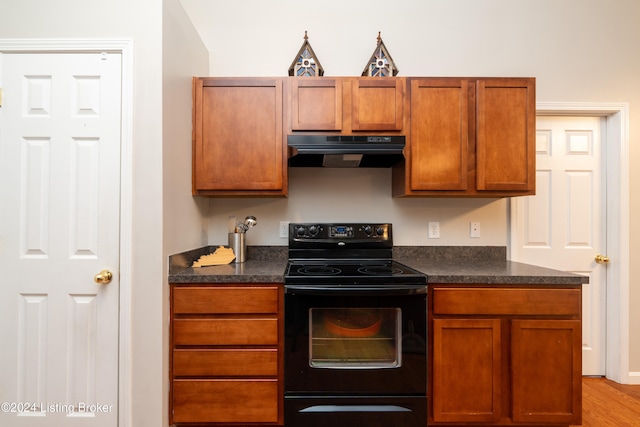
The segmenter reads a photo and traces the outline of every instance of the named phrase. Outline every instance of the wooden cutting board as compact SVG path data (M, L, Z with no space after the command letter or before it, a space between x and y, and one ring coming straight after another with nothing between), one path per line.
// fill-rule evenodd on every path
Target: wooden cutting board
M218 265L229 264L235 259L235 255L232 249L223 246L219 246L213 253L206 255L201 256L197 261L194 261L192 267L201 267L214 265Z

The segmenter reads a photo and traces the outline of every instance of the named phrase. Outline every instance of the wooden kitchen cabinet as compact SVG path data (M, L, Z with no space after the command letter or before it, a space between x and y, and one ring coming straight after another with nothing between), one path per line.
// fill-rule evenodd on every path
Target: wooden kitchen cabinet
M429 334L430 338L429 395L429 425L527 425L532 426L581 424L581 288L475 287L459 285L433 286L429 289Z
M351 112L351 126L354 131L399 131L403 130L404 108L404 88L407 80L400 78L360 77L352 81Z
M193 78L193 161L192 194L206 196L237 196L241 195L272 196L287 196L287 151L283 125L283 79L269 78Z
M217 285L171 286L170 363L170 423L180 425L257 425L274 426L283 424L283 286L265 284L227 284Z
M435 422L497 422L501 415L501 340L501 327L499 319L433 319L433 377L432 414Z
M535 99L535 79L494 78L492 79L481 79L476 82L476 168L476 184L478 192L515 192L521 194L535 194L535 116L536 112Z
M527 195L535 194L535 78L409 78L410 117L411 129L405 152L406 162L393 170L393 196L432 196L441 197L456 196L497 197Z
M431 79L411 80L411 132L409 152L405 154L409 165L408 177L411 191L467 190L469 184L468 180L469 146L469 94L471 82L463 79L448 79Z
M286 196L288 192L288 158L287 135L294 133L401 135L406 136L405 160L392 168L392 196L479 197L504 197L535 194L535 78L312 77L264 78L235 78L193 77L193 147L192 194L203 196Z
M290 130L294 132L301 131L334 131L338 134L349 134L361 132L391 132L395 134L403 130L404 122L405 78L340 77L331 78L325 77L290 77Z
M300 78L296 77L290 79L291 107L290 115L291 119L291 130L296 131L311 131L320 130L341 131L343 122L343 110L342 79L317 77L310 77Z

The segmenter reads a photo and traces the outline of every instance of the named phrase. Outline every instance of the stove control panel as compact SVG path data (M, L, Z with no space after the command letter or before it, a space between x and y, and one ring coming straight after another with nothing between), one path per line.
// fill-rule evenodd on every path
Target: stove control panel
M343 238L346 237L350 238L354 236L353 226L337 225L331 225L329 231L329 237L339 237Z
M299 240L328 240L359 239L391 240L391 224L371 224L367 223L347 224L295 224L291 223L289 233L290 239Z

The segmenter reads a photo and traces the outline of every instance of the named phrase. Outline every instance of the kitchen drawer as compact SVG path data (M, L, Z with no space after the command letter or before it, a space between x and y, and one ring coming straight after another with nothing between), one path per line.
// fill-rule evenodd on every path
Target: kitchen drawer
M249 423L269 422L274 423L278 421L278 407L279 397L277 380L270 380L173 380L173 423L180 423L241 423L245 425Z
M241 314L245 313L266 314L275 314L278 310L278 287L179 287L175 286L173 290L173 314Z
M265 377L278 375L278 353L276 349L200 349L194 350L188 349L175 349L173 353L173 377L210 377L214 376L237 377Z
M274 318L231 318L209 319L174 319L173 326L173 346L193 345L278 345L278 319Z
M433 314L438 315L529 315L578 316L581 312L581 289L528 289L476 288L435 288L433 292Z

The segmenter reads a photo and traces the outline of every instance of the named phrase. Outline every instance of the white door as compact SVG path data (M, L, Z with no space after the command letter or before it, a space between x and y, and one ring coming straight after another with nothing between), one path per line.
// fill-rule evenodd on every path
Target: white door
M3 90L0 111L0 296L0 426L52 426L116 427L118 419L119 195L121 123L121 54L71 53L10 53L0 55L0 83ZM114 274L110 283L97 283L93 278L104 268Z
M589 284L583 286L583 375L605 375L606 293L606 265L597 263L594 258L599 254L606 255L606 204L605 165L602 140L605 119L597 117L552 117L538 116L536 145L537 155L536 195L511 199L511 260L518 261L589 276Z

